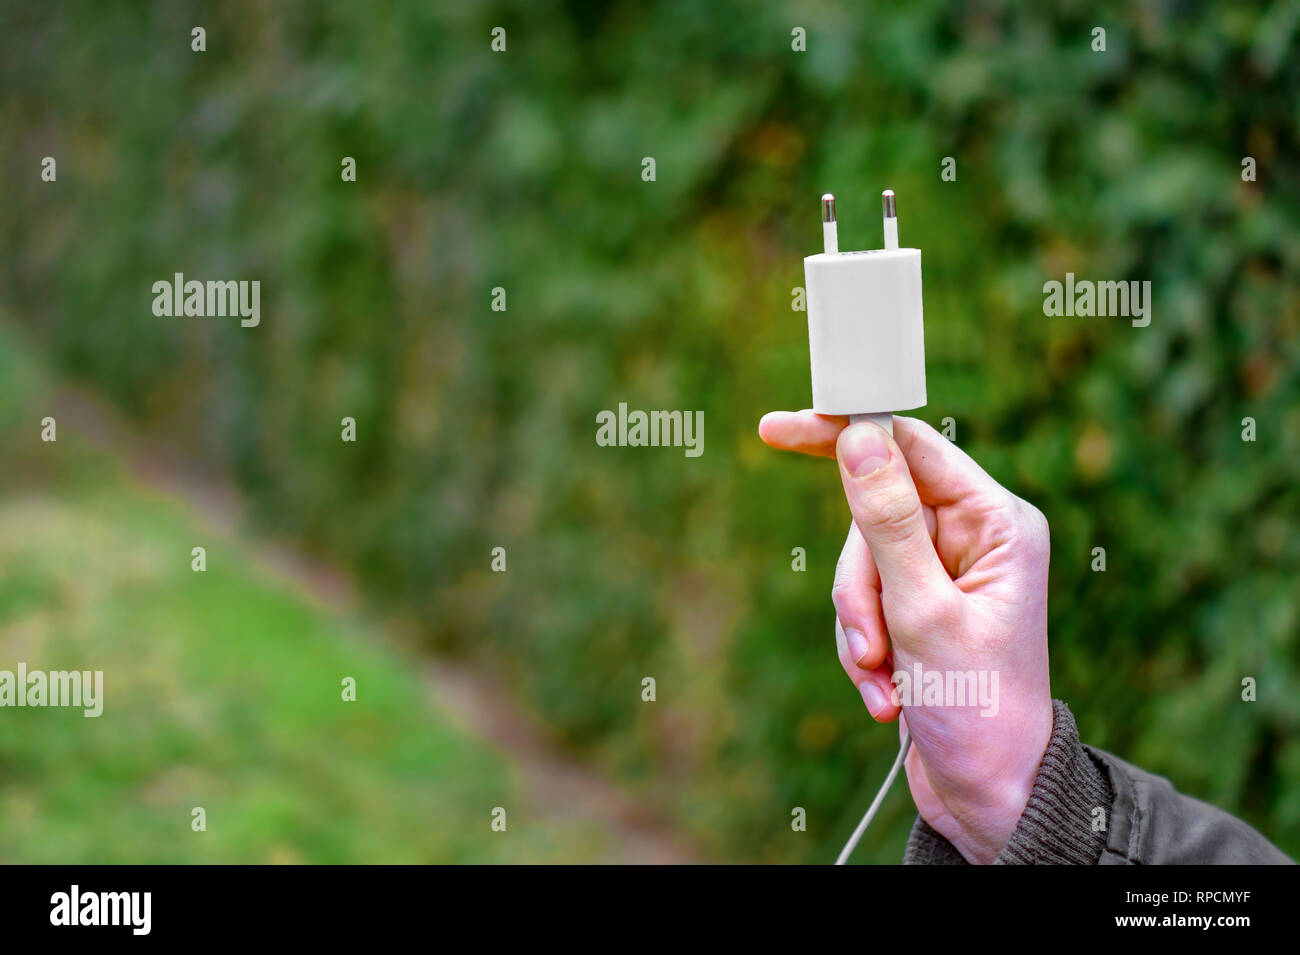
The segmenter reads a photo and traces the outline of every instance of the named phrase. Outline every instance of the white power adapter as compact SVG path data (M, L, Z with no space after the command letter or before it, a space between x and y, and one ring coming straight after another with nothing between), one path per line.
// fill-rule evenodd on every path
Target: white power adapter
M804 258L814 412L831 415L849 415L854 422L866 417L892 433L892 412L926 405L921 267L920 249L898 247L896 204L893 190L883 192L884 249L839 253L835 197L828 193L821 198L824 251Z
M830 415L849 415L851 423L869 419L893 435L893 412L926 405L921 267L919 249L898 247L896 200L893 190L882 193L884 249L839 253L835 196L826 193L821 199L824 251L804 258L814 412ZM835 864L844 865L866 830L904 764L911 745L910 733L903 733L898 754L880 790L839 855Z

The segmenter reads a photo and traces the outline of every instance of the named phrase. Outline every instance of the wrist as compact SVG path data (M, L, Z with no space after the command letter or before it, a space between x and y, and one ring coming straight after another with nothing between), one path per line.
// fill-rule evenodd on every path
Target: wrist
M1055 699L1052 703L1054 717L1049 744L1040 762L1032 792L1015 831L995 860L1000 864L1096 864L1106 846L1106 826L1097 824L1111 813L1114 796L1107 771L1099 766L1080 741L1075 720L1064 702Z
M956 845L966 859L973 864L992 864L1013 836L1028 803L1034 786L1034 775L1014 774L999 782L984 794L982 801L969 812L974 823Z
M976 771L984 770L983 774L974 779L965 793L951 795L946 807L960 828L951 842L971 864L992 864L1016 832L1035 789L1041 763L1051 741L1053 729L1053 713L1050 697L1026 719L1015 722L1015 731L993 737L994 747L977 754L975 763Z

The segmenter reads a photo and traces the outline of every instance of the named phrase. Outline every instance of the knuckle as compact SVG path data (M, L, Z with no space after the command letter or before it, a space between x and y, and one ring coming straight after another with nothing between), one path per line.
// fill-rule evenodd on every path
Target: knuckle
M852 677L856 668L855 661L851 661L846 641L842 634L842 626L837 618L836 627L836 641L837 657L841 666L844 670L847 676Z
M831 591L831 601L838 616L841 620L851 618L860 602L860 596L853 582L846 576L842 576L837 568L836 576Z
M864 521L872 527L876 536L888 540L899 540L908 536L916 525L917 520L922 519L922 507L919 497L911 488L897 486L882 489L871 494L861 505Z
M1035 505L1016 497L1019 512L1015 532L1018 542L1036 556L1045 556L1050 548L1050 526L1045 516Z

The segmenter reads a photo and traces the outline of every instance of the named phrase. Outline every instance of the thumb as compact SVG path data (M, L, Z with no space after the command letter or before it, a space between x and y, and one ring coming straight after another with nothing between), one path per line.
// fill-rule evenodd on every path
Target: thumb
M925 523L922 505L905 457L893 439L878 425L864 421L847 426L837 438L836 453L844 488L855 523L869 547L880 574L883 595L890 604L920 609L940 606L956 595L956 588L936 553Z

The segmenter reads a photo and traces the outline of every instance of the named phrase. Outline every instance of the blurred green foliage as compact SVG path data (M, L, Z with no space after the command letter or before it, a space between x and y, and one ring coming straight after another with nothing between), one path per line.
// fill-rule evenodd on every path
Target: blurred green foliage
M1053 529L1051 632L1054 692L1071 702L1085 737L1250 820L1294 856L1300 852L1300 676L1297 654L1300 490L1299 4L915 2L793 5L516 3L3 5L3 298L69 371L96 383L166 440L239 477L270 531L294 536L354 567L376 604L419 614L432 648L494 660L564 740L664 805L708 852L729 860L826 860L846 835L896 749L896 734L870 724L834 658L829 585L848 518L834 468L765 450L754 435L762 411L808 404L806 327L789 305L804 255L819 248L817 195L838 194L843 248L877 245L879 189L898 190L903 243L924 249L930 422L955 418L958 441L1001 482L1045 511ZM150 284L179 270L191 277L262 279L262 327L152 316ZM595 414L618 405L705 410L705 455L595 446ZM1065 275L1153 282L1153 322L1043 317L1042 284ZM896 862L912 815L907 799L895 795L861 858ZM59 157L58 184L38 181L43 155ZM358 419L358 444L338 441L342 416ZM791 807L808 808L809 833L790 832ZM509 572L490 573L489 551L508 547ZM207 27L207 53L190 52L191 26ZM358 182L340 182L341 157L357 157ZM657 677L658 703L639 701L643 676ZM808 53L791 52L791 27L807 28ZM1258 679L1258 703L1240 702L1243 677ZM790 571L794 546L808 549L808 573ZM506 27L508 52L492 54L489 33ZM508 312L489 309L494 286L508 289ZM942 157L957 158L957 181L940 181ZM1107 28L1107 52L1091 51L1092 27ZM1258 182L1241 181L1242 157L1257 160ZM657 159L657 182L641 181L643 156ZM1107 548L1107 572L1089 569L1095 546ZM1243 417L1257 420L1258 441L1241 441Z
M30 424L52 409L55 388L40 359L4 328L0 330L0 444L7 451L0 475L0 669L103 671L103 713L88 720L80 708L4 709L0 748L0 863L443 863L599 861L622 857L622 833L607 820L556 815L525 791L515 765L464 732L432 700L419 660L381 640L373 622L323 606L291 588L267 552L155 488L142 489L117 459L88 444L64 417L57 444L30 441ZM509 807L510 839L489 828L492 806ZM190 570L194 542L206 544L207 570ZM195 806L205 809L207 827L199 834L191 830ZM355 679L356 700L342 702L342 677Z

